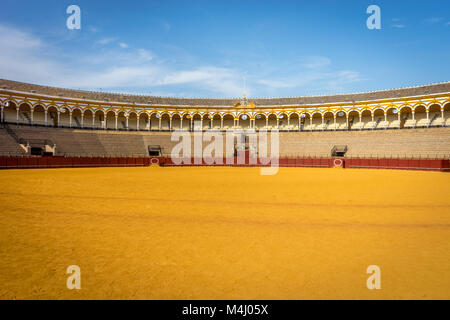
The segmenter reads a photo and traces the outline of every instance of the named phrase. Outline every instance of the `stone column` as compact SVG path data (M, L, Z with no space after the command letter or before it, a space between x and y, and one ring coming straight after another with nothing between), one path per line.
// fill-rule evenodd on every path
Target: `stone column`
M31 117L30 118L31 125L35 124L34 123L34 110L32 109L31 108L30 113Z
M84 113L81 113L81 128L84 128Z
M159 131L161 131L162 127L162 116L161 116L158 118L159 122Z
M0 120L2 122L4 122L4 106L2 105L1 107Z
M118 130L118 114L115 114L115 130Z
M69 128L73 127L72 126L72 112L69 112Z
M20 123L19 122L19 107L16 107L16 124Z

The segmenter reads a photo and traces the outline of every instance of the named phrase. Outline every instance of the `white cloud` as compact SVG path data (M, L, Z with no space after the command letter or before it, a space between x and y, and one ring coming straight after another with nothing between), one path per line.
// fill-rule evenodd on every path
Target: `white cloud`
M149 61L153 59L153 54L149 50L143 49L138 49L138 53L141 60L144 61Z
M129 47L126 43L122 42L120 42L119 45L121 48L125 48L124 49Z
M425 19L425 21L432 24L437 23L443 20L443 18L441 17L430 17L432 18Z
M35 49L43 46L43 44L40 39L37 38L32 35L16 29L9 27L0 25L0 30L1 38L2 43L6 45L1 47L1 50L15 50L22 49L26 50Z
M394 28L396 28L401 29L407 27L405 25L401 24L395 24L391 26Z
M202 64L197 64L181 67L177 67L153 52L143 48L122 50L117 45L106 49L98 47L84 54L73 55L62 48L56 48L29 33L0 25L0 49L0 78L41 84L50 86L96 90L100 89L138 93L157 92L161 95L173 95L173 92L178 92L178 96L202 96L209 97L216 96L239 97L243 92L243 83L242 72L233 68L220 67ZM296 65L287 64L283 74L276 69L268 67L249 73L247 91L248 96L256 95L261 96L284 89L293 88L319 88L324 91L341 90L348 84L363 80L358 72L350 70L333 70L331 60L322 56L301 57ZM97 43L106 44L119 41L113 37L100 39ZM71 62L65 63L64 56Z
M111 37L107 37L103 38L97 41L96 43L102 45L106 45L111 43L117 41L117 38Z
M307 57L304 62L303 65L304 66L311 69L324 67L329 65L331 64L331 60L329 58L321 56L314 56L310 57Z
M81 88L91 90L114 88L121 88L125 93L127 87L134 91L144 88L146 93L151 88L155 88L159 91L170 91L173 85L180 85L192 87L196 91L200 90L211 96L239 96L242 90L240 76L231 69L202 66L196 66L179 70L161 60L151 51L144 49L131 50L126 53L112 49L106 52L102 51L90 53L84 56L71 57L71 64L66 64L61 60L59 55L49 56L45 50L46 44L41 40L28 33L11 28L0 26L0 34L5 35L0 38L0 65L0 78L68 88ZM96 42L100 44L106 44L116 41L116 38L104 38Z
M258 83L271 88L298 88L305 87L312 84L315 84L324 89L328 90L341 90L345 84L361 81L361 78L359 72L347 70L327 72L320 72L307 70L303 72L299 72L297 76L293 77L285 77L259 80Z

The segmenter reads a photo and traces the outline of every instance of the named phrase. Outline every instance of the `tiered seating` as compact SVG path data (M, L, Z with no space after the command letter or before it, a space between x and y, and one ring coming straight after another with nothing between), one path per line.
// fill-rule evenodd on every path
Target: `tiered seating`
M351 157L395 157L399 156L404 157L450 157L450 128L431 128L427 129L399 130L352 131L334 132L302 132L280 133L280 156L330 156L330 152L333 145L347 145L349 149L346 156Z
M24 155L25 153L24 149L8 134L5 128L1 127L0 128L0 155L6 155L15 156Z
M446 127L403 130L334 131L279 132L279 148L281 157L330 157L332 146L339 145L345 145L349 147L346 156L351 157L446 157L450 157L450 128ZM24 139L36 139L51 140L56 146L56 155L77 156L148 156L148 145L160 145L164 156L170 156L172 149L179 141L171 141L172 132L124 132L100 130L61 129L38 127L10 125L18 137ZM7 132L2 128L0 134L0 154L24 154L23 150ZM190 138L192 144L194 139Z

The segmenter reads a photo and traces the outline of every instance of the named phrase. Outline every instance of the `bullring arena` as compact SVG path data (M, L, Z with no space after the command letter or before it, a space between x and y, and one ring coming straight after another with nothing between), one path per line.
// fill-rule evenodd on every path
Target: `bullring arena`
M450 185L450 82L399 89L328 96L277 98L189 99L139 96L71 90L0 80L1 121L0 132L0 190L0 299L375 299L449 299L450 203L447 191ZM171 153L178 143L171 138L174 132L183 132L193 140L197 132L213 132L221 138L231 131L238 134L232 151L224 149L223 161L209 165L206 158L194 153L186 162L178 163ZM278 174L260 175L261 162L249 163L258 151L251 144L252 136L266 130L277 132L279 141ZM81 270L81 290L68 290L66 268L77 264ZM366 285L369 265L378 265L381 271L381 290L369 290Z

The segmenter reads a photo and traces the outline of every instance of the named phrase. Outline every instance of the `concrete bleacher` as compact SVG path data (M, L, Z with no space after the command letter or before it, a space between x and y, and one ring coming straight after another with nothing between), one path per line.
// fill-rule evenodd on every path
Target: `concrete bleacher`
M427 128L428 129L392 130L356 131L328 132L302 132L280 133L280 156L290 156L295 157L310 156L325 157L330 156L330 151L334 145L347 145L349 149L346 155L348 157L420 157L424 158L431 157L439 157L446 158L450 157L450 128Z
M92 130L61 129L10 125L10 128L16 133L18 137L25 140L30 139L42 139L51 140L56 146L56 151L55 155L74 156L144 156L148 155L142 136L138 134L133 134ZM8 155L7 149L2 154Z
M0 127L0 155L7 155L16 156L25 155L25 151L15 140L12 136L10 136L4 127Z
M340 131L284 132L279 133L279 145L280 157L330 157L333 146L338 145L345 145L349 148L346 157L413 157L428 158L433 157L450 158L450 127L444 127L440 128L422 128L399 130ZM37 139L50 140L57 146L55 155L72 156L148 156L148 146L160 145L164 156L170 156L174 146L180 142L171 140L171 132L136 132L97 130L86 130L62 128L51 128L15 125L8 125L20 139ZM0 128L0 155L25 155L24 151L16 141L8 134L4 128ZM204 142L204 147L211 142ZM191 136L191 144L195 140Z

